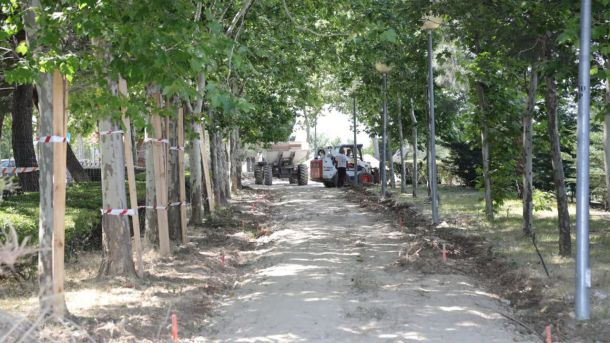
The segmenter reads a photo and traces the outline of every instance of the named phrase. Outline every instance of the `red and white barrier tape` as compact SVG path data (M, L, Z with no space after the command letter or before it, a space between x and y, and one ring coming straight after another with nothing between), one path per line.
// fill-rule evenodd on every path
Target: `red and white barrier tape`
M174 202L166 206L140 206L136 209L100 209L103 215L126 216L134 216L138 214L138 209L142 208L160 210L166 210L170 207L182 206L186 206L190 205L186 202Z
M110 130L108 131L100 131L95 133L99 136L100 136L116 134L122 134L125 132L121 130L118 130L114 131Z
M40 169L37 167L6 167L1 169L1 173L2 175L11 174L15 173L16 174L37 171Z
M182 146L173 146L169 148L169 150L184 151L184 147Z
M138 213L137 209L101 209L102 215L124 216L134 216L138 214Z
M169 140L167 139L150 138L146 138L144 141L145 143L148 142L158 143L169 144Z
M64 136L44 136L40 137L36 137L35 143L58 143L69 142L68 138Z

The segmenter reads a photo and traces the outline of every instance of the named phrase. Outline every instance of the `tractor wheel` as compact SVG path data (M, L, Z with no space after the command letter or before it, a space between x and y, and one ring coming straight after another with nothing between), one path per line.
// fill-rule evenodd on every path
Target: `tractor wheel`
M305 164L300 164L298 167L298 185L302 186L303 185L307 185L309 177L309 169L307 165Z
M273 176L272 171L272 165L268 164L264 165L263 173L264 175L264 184L269 186L272 185L272 180Z
M257 164L257 165L254 166L255 185L256 184L260 185L263 184L263 168L262 166Z

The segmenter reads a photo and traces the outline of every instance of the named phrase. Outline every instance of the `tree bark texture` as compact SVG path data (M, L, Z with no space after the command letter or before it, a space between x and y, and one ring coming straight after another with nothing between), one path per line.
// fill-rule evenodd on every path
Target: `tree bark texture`
M145 214L145 236L144 243L151 247L158 246L159 243L158 238L158 225L156 213L154 207L156 203L155 173L154 164L153 143L148 141L145 145L146 187L146 192L145 203L146 207Z
M222 169L223 175L222 179L223 181L223 185L224 195L227 200L231 198L232 179L231 181L231 168L232 170L231 164L232 160L231 157L230 144L229 139L222 141L223 156L222 161L223 168Z
M568 205L565 184L565 178L561 153L559 130L559 126L557 114L557 96L555 80L552 75L545 75L545 103L548 120L548 130L551 146L553 176L556 193L559 233L559 252L561 256L569 256L571 253L571 243Z
M610 113L608 110L604 116L604 156L605 176L607 189L606 192L606 197L605 206L606 210L610 210ZM610 75L606 81L606 93L605 95L606 105L610 107ZM608 73L610 70L610 53L606 58L606 72Z
M39 149L39 156L40 178L39 180L40 194L39 236L38 273L40 308L42 313L49 313L53 307L53 292L52 283L53 279L52 264L52 251L54 218L53 203L53 148L52 144L42 144ZM40 113L39 126L39 136L48 135L53 132L53 101L52 97L53 89L52 74L48 73L39 75L40 82L37 85L39 97L39 109Z
M476 86L479 99L479 103L481 111L481 144L483 175L485 194L486 216L489 221L493 221L494 219L491 176L490 171L490 157L489 134L489 129L487 121L488 111L488 104L486 99L484 86L481 82L477 82Z
M413 197L417 197L417 189L419 174L418 176L417 145L417 128L414 123L413 125L414 125L412 129L412 136L413 164L413 168L412 191L412 195Z
M236 193L241 187L241 172L242 166L241 159L241 143L239 135L239 128L236 128L231 131L230 139L231 173L231 192Z
M522 193L523 211L523 233L528 236L532 234L533 230L533 162L532 163L533 153L532 151L533 147L533 114L537 92L538 80L537 69L533 65L530 75L530 82L528 92L527 106L522 117L523 129L523 158L524 162L523 177L523 189Z
M201 126L191 119L190 123L192 134L194 138L190 140L189 149L190 186L191 215L190 222L191 224L198 225L202 224L204 211L203 202L203 179L201 150L201 143L199 139L201 130Z
M37 167L38 165L34 148L33 139L32 114L33 108L33 86L28 84L26 85L18 85L13 92L12 121L13 121L11 134L13 153L16 167ZM39 171L32 171L34 172L19 173L18 177L21 190L28 192L37 192L39 189Z
M168 202L171 203L180 201L179 186L178 159L178 150L169 150L168 155ZM181 233L180 208L176 206L172 206L168 208L168 219L170 239L179 242L182 240ZM166 121L167 136L169 140L169 147L178 147L176 122L174 118L169 118Z
M127 216L120 216L102 215L102 260L99 271L98 277L113 276L136 276L135 267L132 257L131 239L129 222ZM125 187L126 181L124 148L122 135L100 135L100 158L102 201L102 208L109 209L129 209ZM119 123L108 117L98 121L98 131L116 131L121 129ZM111 94L118 97L118 81L108 80L108 86Z
M222 169L224 166L224 152L222 139L219 132L210 132L210 149L212 182L214 194L216 201L216 205L219 207L223 207L227 205L227 198L225 197L224 178L224 173Z
M131 238L128 218L124 216L118 216L104 215L102 219L103 237L103 257L98 276L135 276L135 268L132 258ZM129 208L125 190L125 162L122 135L102 135L100 139L102 186L102 208L123 209ZM99 131L113 131L120 130L119 124L108 117L99 121ZM111 91L117 96L118 88L116 82L110 82Z
M386 150L385 148L386 154L386 158L389 164L389 173L390 175L389 180L389 184L390 188L394 189L396 188L395 167L394 169L393 152L391 148L390 149L391 143L391 136L389 132L387 134Z

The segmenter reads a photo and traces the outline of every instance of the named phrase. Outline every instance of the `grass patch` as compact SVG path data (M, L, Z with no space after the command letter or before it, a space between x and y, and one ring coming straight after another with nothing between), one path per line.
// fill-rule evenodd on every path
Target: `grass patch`
M522 228L522 203L520 199L512 199L505 202L496 212L494 223L488 222L485 217L485 206L482 192L469 188L453 186L439 186L441 221L445 221L451 225L461 228L468 234L482 236L495 245L495 250L505 256L512 262L539 277L546 278L539 259L530 238L523 235ZM564 299L573 299L575 279L575 204L570 204L569 209L572 234L572 257L565 258L558 255L559 247L559 237L554 199L550 210L535 211L533 228L536 233L537 243L548 267L554 287L548 291ZM610 228L610 213L590 208L590 261L592 273L592 290L602 294L599 299L592 298L592 314L598 318L608 318L604 311L607 306L607 300L603 300L604 295L610 293ZM392 190L393 198L401 202L410 202L431 218L431 209L425 186L419 188L420 197L414 198L409 194L400 194L398 189Z
M67 188L66 194L65 231L66 256L69 257L79 250L92 249L98 249L101 245L101 219L102 195L100 182L83 182L70 184ZM28 192L27 193L15 194L5 199L0 205L0 228L13 227L21 239L28 237L33 244L38 243L39 207L39 192ZM145 195L145 181L137 181L136 186L139 199L143 200Z

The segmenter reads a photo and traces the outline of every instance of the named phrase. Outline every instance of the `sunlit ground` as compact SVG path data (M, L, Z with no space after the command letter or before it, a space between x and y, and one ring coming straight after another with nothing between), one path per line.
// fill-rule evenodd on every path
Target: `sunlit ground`
M470 233L483 236L496 244L496 251L506 256L520 266L527 268L532 273L542 278L547 278L530 238L522 234L522 202L518 199L508 200L496 211L495 220L492 224L485 219L483 193L473 189L454 186L439 186L441 221L445 221L451 225L464 229ZM572 236L572 257L564 258L558 255L558 234L556 209L548 211L535 211L534 216L534 229L537 239L537 244L544 258L552 278L558 283L549 291L569 301L573 301L575 268L575 204L571 203L569 207ZM609 318L608 294L610 294L610 213L590 208L590 258L592 273L592 317ZM407 185L408 193L401 195L399 187L391 192L401 201L413 203L426 215L431 216L431 208L427 196L426 185L420 185L418 189L420 196L414 199L411 194L411 185Z

